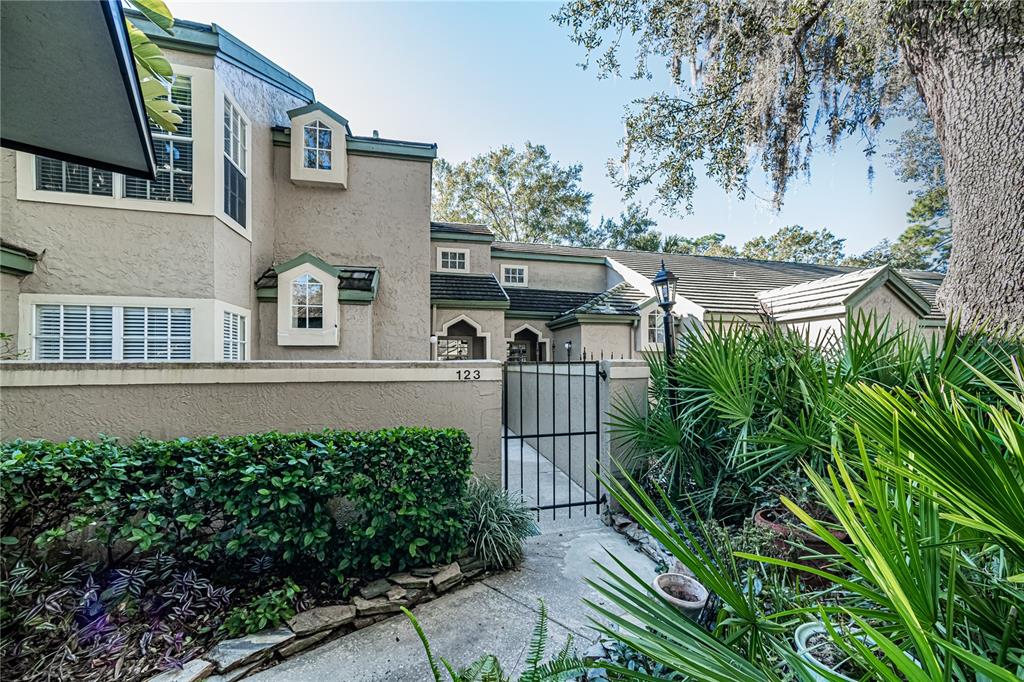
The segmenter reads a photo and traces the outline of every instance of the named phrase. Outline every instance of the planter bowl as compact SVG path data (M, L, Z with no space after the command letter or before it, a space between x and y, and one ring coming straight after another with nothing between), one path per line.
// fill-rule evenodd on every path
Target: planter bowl
M709 594L708 590L694 578L678 573L665 573L656 576L652 583L653 589L663 598L679 610L690 619L696 619L704 608L707 602Z
M815 635L820 634L828 635L828 629L820 622L807 622L797 627L794 633L794 640L798 655L807 662L830 670L838 679L856 682L854 679L836 671L813 656L814 647L808 645L808 641ZM852 633L848 636L854 637L867 646L874 647L874 641L866 635ZM811 668L809 672L811 678L817 682L829 682L831 681ZM921 667L920 662L908 652L903 652L906 657L917 666Z

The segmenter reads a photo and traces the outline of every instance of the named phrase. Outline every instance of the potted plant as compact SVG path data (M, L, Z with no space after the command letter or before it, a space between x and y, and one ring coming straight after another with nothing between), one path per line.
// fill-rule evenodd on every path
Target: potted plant
M659 596L674 606L686 616L692 620L696 620L706 605L709 594L708 589L694 578L683 574L670 572L657 575L652 582L652 587Z
M797 627L794 634L794 640L798 655L807 662L830 671L839 678L853 682L863 678L867 671L843 650L833 642L825 625L820 622L807 622ZM842 633L848 638L853 637L870 648L875 644L870 637L853 632ZM811 669L809 674L817 682L830 682L827 678ZM910 653L903 652L914 663L920 664Z

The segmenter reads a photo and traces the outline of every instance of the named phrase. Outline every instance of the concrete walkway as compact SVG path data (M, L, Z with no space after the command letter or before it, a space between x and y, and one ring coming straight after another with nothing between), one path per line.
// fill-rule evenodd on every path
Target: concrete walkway
M591 612L581 599L605 603L584 581L600 574L592 560L609 561L606 548L641 576L651 580L655 574L654 565L610 528L601 524L592 514L586 521L575 517L572 522L543 523L541 535L527 540L525 560L520 570L492 576L470 586L416 607L414 612L427 635L435 656L446 658L458 669L486 653L496 654L508 674L519 672L537 616L538 599L544 599L549 611L549 652L555 653L572 634L581 654L596 635L587 619ZM285 682L315 680L326 682L423 682L432 678L420 643L409 621L402 614L345 636L247 679L260 682Z
M594 501L594 496L581 487L545 456L524 440L513 437L508 439L507 463L508 481L506 488L510 493L521 491L524 501L531 506L540 506L573 502ZM558 519L569 518L570 509L544 510L540 518L541 522L550 521L553 517ZM584 508L578 507L570 511L573 519L584 514ZM591 507L586 510L587 515L591 516L595 515L595 508ZM588 482L588 487L593 485L593 476ZM515 436L514 432L506 431L506 435Z

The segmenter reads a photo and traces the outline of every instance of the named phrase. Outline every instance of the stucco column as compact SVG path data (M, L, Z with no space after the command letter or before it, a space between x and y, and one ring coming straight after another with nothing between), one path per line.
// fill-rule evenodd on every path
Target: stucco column
M618 476L619 470L613 460L626 466L626 446L613 438L609 425L610 418L623 403L639 408L640 413L646 415L648 403L648 387L650 379L650 372L646 360L606 360L601 362L601 369L605 377L602 381L600 401L602 418L600 428L602 476ZM608 495L609 510L616 511L621 507Z

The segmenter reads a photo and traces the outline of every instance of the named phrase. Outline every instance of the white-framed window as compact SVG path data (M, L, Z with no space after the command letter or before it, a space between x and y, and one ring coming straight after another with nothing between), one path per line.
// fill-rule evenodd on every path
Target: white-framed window
M469 249L438 249L438 270L468 271L469 267Z
M55 305L36 305L35 310L34 339L34 356L36 360L114 360L113 306L73 305Z
M35 165L36 173L36 189L42 191L62 192L112 197L114 184L112 172L92 168L88 166L66 162L46 157L37 156Z
M665 340L664 319L664 315L658 311L652 311L647 315L648 342L654 344L664 344Z
M319 120L315 120L303 127L303 166L308 169L327 170L332 169L332 129Z
M293 329L323 329L324 308L323 301L323 286L321 282L309 274L304 274L292 281L291 316L291 325Z
M100 360L150 361L155 360L190 360L192 356L192 309L178 307L112 306L77 304L38 304L34 306L33 358L43 361Z
M225 95L224 104L223 137L224 141L224 185L223 198L225 214L242 227L246 228L247 186L248 139L248 120L230 98Z
M156 161L156 181L151 181L125 176L123 186L123 197L131 199L188 203L193 203L194 140L193 135L192 87L190 76L177 76L170 88L168 99L179 106L178 113L182 119L175 132L170 133L150 123Z
M229 311L224 311L223 316L223 360L230 360L243 361L247 359L246 316Z
M526 286L528 283L528 270L527 266L515 265L501 265L502 280L502 284L512 286Z

